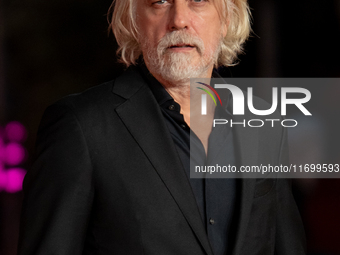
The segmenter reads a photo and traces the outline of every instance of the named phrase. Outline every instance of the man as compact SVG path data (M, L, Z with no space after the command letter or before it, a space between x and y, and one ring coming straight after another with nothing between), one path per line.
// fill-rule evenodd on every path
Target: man
M214 66L232 64L249 34L248 6L245 0L201 0L116 0L113 4L114 9L111 26L118 42L121 59L129 68L115 80L93 88L80 94L66 97L47 109L38 132L37 147L37 159L32 169L27 174L24 185L25 196L19 250L19 255L38 254L149 254L161 255L172 254L243 254L304 254L303 233L300 219L290 189L289 181L268 179L221 180L211 183L188 178L190 115L190 94L189 85L191 77L212 78ZM230 142L225 144L230 153L224 158L236 164L252 164L263 158L273 160L277 165L287 157L285 131L279 126L268 133L266 129L259 133L237 128L233 130ZM201 139L201 149L208 154L208 140ZM204 137L208 137L212 126L202 131Z

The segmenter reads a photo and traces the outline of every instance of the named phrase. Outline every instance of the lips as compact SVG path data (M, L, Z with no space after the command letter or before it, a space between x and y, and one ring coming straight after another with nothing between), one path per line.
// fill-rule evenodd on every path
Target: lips
M172 45L168 48L183 48L190 47L191 48L195 47L195 46L188 44L175 44L177 45Z

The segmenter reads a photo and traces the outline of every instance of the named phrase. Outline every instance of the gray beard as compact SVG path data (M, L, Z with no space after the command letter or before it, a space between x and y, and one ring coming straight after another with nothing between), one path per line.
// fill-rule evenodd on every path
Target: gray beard
M216 46L214 51L206 52L203 42L199 39L191 41L190 36L188 37L185 35L178 33L178 36L170 36L164 40L161 40L156 49L152 47L145 42L143 44L146 54L144 58L148 64L149 72L158 74L165 80L171 83L189 83L191 78L201 78L212 65L216 65L220 51L222 41ZM168 52L166 50L171 43L188 43L192 41L196 48L196 49L201 56L199 62L193 65L193 58L190 53Z
M151 72L153 71L161 76L165 80L173 83L174 82L186 83L190 81L190 78L199 78L207 71L209 67L213 62L210 58L209 61L204 61L202 58L200 62L197 66L193 66L192 57L189 57L187 53L169 53L164 56L155 58L148 56Z

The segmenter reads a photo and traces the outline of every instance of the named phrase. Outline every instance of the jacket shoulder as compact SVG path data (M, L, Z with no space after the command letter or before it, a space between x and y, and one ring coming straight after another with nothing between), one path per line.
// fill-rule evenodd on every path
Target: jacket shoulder
M96 106L100 108L109 106L115 108L127 99L134 95L141 87L145 87L145 83L138 69L139 68L135 66L131 66L120 75L114 79L110 81L104 83L90 88L82 92L69 95L64 97L55 103L53 105L67 105L72 108L80 110L81 109L86 109L96 107Z

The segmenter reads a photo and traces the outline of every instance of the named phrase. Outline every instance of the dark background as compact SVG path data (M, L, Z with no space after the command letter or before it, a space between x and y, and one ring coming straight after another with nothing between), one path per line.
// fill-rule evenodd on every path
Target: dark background
M123 71L124 67L116 62L115 52L117 47L113 35L107 36L106 12L112 1L74 0L43 1L39 0L21 1L15 0L0 0L0 127L13 120L19 121L26 127L28 134L25 144L28 156L22 167L28 169L32 159L36 131L44 109L58 99L68 94L78 92L111 79ZM340 0L250 0L253 16L253 29L255 33L246 44L246 54L240 57L241 61L238 66L227 68L222 71L224 75L235 77L340 77ZM300 179L294 181L294 192L305 224L309 254L340 254L340 181L336 179L308 180ZM318 163L339 163L340 150L339 145L339 123L340 109L338 99L340 84L339 88L335 86L322 89L322 93L312 98L311 109L324 117L322 128L312 123L306 125L308 132L291 134L291 156L293 161L298 163L300 159L319 159ZM16 254L22 193L7 193L0 190L0 255L12 255ZM266 94L259 87L258 94Z

